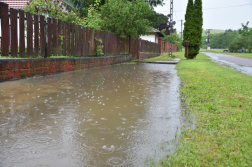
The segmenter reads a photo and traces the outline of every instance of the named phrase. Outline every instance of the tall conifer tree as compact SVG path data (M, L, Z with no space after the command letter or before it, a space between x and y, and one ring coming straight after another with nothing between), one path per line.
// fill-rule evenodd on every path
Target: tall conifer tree
M195 58L198 53L199 53L200 47L202 44L201 40L202 38L202 33L203 19L202 4L202 0L195 0L194 6L194 10L193 14L195 25L195 37L194 35L195 40L194 51L195 49L195 54L193 58Z
M192 35L192 31L194 24L193 26L193 21L192 16L194 8L193 1L194 0L188 0L187 8L186 11L184 27L183 34L183 40L182 44L185 48L186 46L186 41L190 41L190 47L191 45ZM193 57L191 53L191 46L189 49L189 53L188 57L190 58L194 58ZM185 50L185 57L186 55L186 48Z

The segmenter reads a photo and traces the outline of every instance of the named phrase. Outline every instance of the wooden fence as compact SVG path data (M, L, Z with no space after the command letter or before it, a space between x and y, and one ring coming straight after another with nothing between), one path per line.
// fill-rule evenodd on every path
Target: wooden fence
M157 43L150 42L142 39L138 39L138 51L141 52L146 52L155 53L159 53L159 44Z
M0 11L2 37L1 38L1 56L9 56L10 53L12 57L35 57L42 56L40 57L63 56L96 56L99 49L106 55L132 54L132 58L136 58L138 52L159 52L159 48L158 44L139 39L121 38L119 35L105 31L96 30L71 23L66 23L59 19L49 18L45 19L45 16L40 15L36 15L20 10L11 9L8 12L8 4L0 2Z

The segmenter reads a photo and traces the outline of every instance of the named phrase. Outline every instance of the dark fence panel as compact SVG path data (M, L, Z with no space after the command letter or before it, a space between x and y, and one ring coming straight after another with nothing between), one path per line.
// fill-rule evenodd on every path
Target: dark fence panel
M47 47L47 57L50 57L52 54L52 29L51 18L47 18L47 40L48 38Z
M64 56L68 55L66 53L67 48L66 47L66 22L63 22L63 56Z
M71 26L70 23L67 23L67 55L71 55L71 48L70 50L71 46L70 36L71 32L70 34L71 31L71 27L70 29Z
M81 56L81 50L82 44L81 46L82 42L81 44L82 34L82 30L80 25L78 25L78 56Z
M27 56L29 57L33 56L33 25L32 14L30 13L26 13L27 23Z
M40 55L44 57L45 57L45 27L44 22L45 24L44 16L40 16Z
M53 19L53 55L56 56L57 56L57 19Z
M8 9L8 5L4 3L0 2L1 19L1 28L2 32L1 47L1 55L4 56L8 56L9 54L9 42L10 44L9 37L9 26Z
M71 23L71 56L74 56L74 48L75 50L74 45L74 25L75 24Z
M60 20L58 20L58 36L57 34L58 38L58 46L57 47L58 51L56 52L58 52L58 56L61 56L62 54L62 50L61 37L62 25L62 21Z
M78 54L78 26L77 25L73 26L75 27L75 56L79 55Z
M34 48L35 53L34 51L35 56L38 56L39 47L39 43L38 39L39 35L39 28L38 15L34 15L34 36L35 50Z
M11 8L10 10L11 20L11 56L16 57L18 56L18 44L17 29L17 10Z
M20 57L24 57L25 55L25 40L24 31L25 33L24 28L24 12L23 10L19 10L19 55Z

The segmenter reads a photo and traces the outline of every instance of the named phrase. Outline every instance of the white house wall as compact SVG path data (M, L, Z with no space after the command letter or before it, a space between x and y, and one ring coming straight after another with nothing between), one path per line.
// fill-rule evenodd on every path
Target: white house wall
M146 35L140 36L141 39L149 41L154 43L158 43L158 37L156 35L152 34L150 35Z

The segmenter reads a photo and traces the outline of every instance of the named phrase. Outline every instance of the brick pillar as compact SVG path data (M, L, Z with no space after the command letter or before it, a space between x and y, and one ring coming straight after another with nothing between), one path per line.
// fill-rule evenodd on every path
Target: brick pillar
M159 50L160 53L162 54L164 51L164 39L160 38L158 38Z

